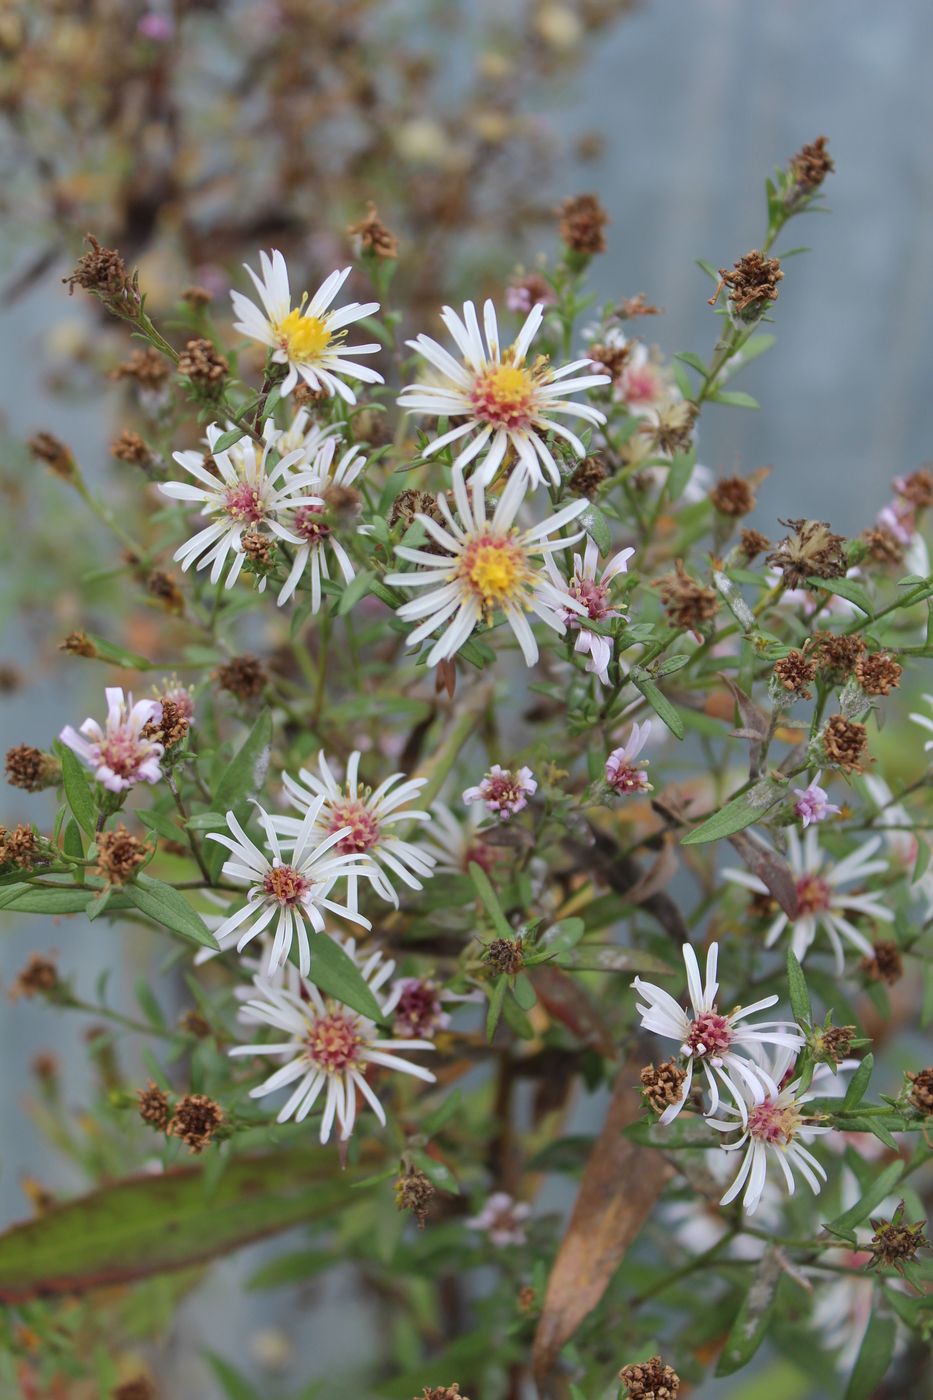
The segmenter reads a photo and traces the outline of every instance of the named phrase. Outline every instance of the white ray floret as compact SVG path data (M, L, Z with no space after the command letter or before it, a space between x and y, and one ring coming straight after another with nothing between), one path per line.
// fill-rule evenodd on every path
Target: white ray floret
M328 554L332 555L345 584L351 584L356 574L350 557L334 531L333 518L335 510L339 511L341 493L347 492L366 466L366 459L358 446L352 446L335 461L337 440L329 435L318 447L307 468L312 484L311 488L320 498L320 503L300 505L286 516L289 532L299 541L292 567L276 601L281 606L291 598L306 570L310 569L312 613L318 613L322 599L322 581L331 578Z
M79 733L70 725L63 727L59 737L92 772L95 778L109 791L120 792L140 782L155 783L162 777L160 762L164 752L164 745L143 733L150 723L159 724L162 716L161 700L154 699L139 700L134 704L132 694L126 695L120 687L105 688L108 711L104 726L90 716L81 724Z

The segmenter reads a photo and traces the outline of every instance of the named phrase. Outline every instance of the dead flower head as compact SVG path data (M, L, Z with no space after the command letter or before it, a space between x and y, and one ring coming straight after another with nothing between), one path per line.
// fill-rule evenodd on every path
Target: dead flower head
M177 1104L167 1133L184 1141L191 1153L197 1156L208 1146L224 1119L223 1109L214 1100L202 1094L187 1094Z
M790 160L790 169L800 192L810 194L820 187L828 175L835 170L834 163L827 150L828 136L819 136L813 142L805 144Z
M98 654L98 648L83 631L77 631L69 634L59 645L59 650L69 654L90 658L96 658Z
M9 784L25 791L34 792L43 790L56 784L59 780L61 771L59 761L53 756L27 743L13 746L7 750L5 758L5 775Z
M348 233L357 240L360 252L380 260L393 260L399 258L399 239L379 220L377 209L374 203L370 201L367 208L367 214L365 218L349 226Z
M141 1119L155 1129L164 1132L168 1127L172 1114L168 1095L151 1079L145 1089L137 1090L138 1109Z
M42 431L30 438L27 445L34 458L45 463L54 474L67 481L74 480L76 473L76 463L70 448L51 433Z
M152 847L136 838L122 823L113 830L100 832L97 837L97 871L112 885L122 885L131 880L139 867L145 864L152 852Z
M424 1387L421 1397L414 1397L414 1400L470 1400L467 1396L461 1394L459 1383L454 1382L451 1386L431 1387Z
M123 430L111 444L110 449L112 455L118 459L145 469L153 464L153 455L143 439L136 433L130 430Z
M862 958L860 965L862 971L870 981L894 985L903 977L903 962L899 947L895 942L888 940L880 940L873 945L873 956Z
M93 234L87 234L86 241L90 246L88 251L81 256L71 274L62 280L69 288L69 295L73 294L74 288L78 286L94 295L114 310L125 315L137 308L140 301L136 276L128 274L124 260L118 250L103 247Z
M780 522L795 532L780 542L766 561L781 571L785 587L795 589L805 585L808 577L827 579L844 577L848 567L844 549L845 538L832 532L830 525L826 522L802 519L793 519Z
M148 576L146 582L147 592L164 606L166 611L175 615L180 615L184 610L185 602L183 593L176 579L171 575L161 570L153 570Z
M822 734L822 743L827 762L846 771L861 771L867 756L867 732L864 724L846 719L843 715L839 714L828 719Z
M594 455L590 455L583 458L571 476L569 481L570 489L577 495L593 500L601 484L608 476L608 470L602 458Z
M688 574L682 561L678 560L675 564L675 572L662 577L653 585L659 589L665 610L671 622L677 626L693 630L714 617L718 606L718 596L714 590L699 583Z
M629 1400L676 1400L680 1389L680 1379L674 1370L663 1362L662 1357L655 1355L645 1362L628 1365L622 1368L618 1376L628 1390Z
M417 1168L410 1168L400 1174L395 1183L395 1197L397 1209L401 1211L408 1211L416 1218L419 1229L424 1229L429 1205L435 1194L435 1189L429 1178Z
M610 222L609 216L595 194L583 194L564 201L559 211L560 216L559 229L561 239L570 251L587 257L604 252L606 248L605 228Z
M908 1072L906 1076L911 1085L909 1096L910 1103L921 1113L925 1115L933 1115L933 1065L917 1072Z
M171 373L171 364L159 351L152 347L132 351L127 360L123 362L111 372L111 378L118 380L129 378L135 380L141 388L154 391L158 390L166 383Z
M10 999L15 1001L21 998L30 999L36 996L51 996L61 985L56 964L54 960L41 954L33 954L11 985L9 993Z
M773 672L777 682L785 691L797 697L808 699L812 696L808 685L814 680L816 673L816 666L802 651L792 650L784 657L775 662Z
M214 672L214 678L222 691L226 691L243 701L256 699L261 695L268 681L268 675L262 662L251 654L233 658Z
M902 1272L905 1264L913 1260L920 1249L932 1247L925 1235L926 1220L910 1223L904 1221L905 1203L900 1201L891 1220L873 1217L870 1221L874 1233L870 1246L872 1257L867 1267L870 1269L877 1266L892 1267L898 1272Z
M216 393L229 373L229 362L216 348L212 342L205 338L196 338L188 341L178 360L177 370L180 375L189 379L199 388L208 393Z
M723 515L734 518L739 518L749 513L755 508L756 498L752 483L743 477L735 476L720 480L710 492L709 497L714 508Z
M141 1376L123 1382L112 1391L112 1400L156 1400L156 1392L152 1383L145 1377Z
M827 632L815 632L805 647L808 656L814 661L818 670L828 673L837 680L849 678L865 651L865 643L858 634L840 635Z
M499 938L492 940L486 947L482 956L485 963L497 974L516 975L524 965L523 941L521 937L513 939Z
M40 858L40 845L35 832L31 826L21 823L11 830L0 824L0 867L9 865L23 870L31 870Z
M720 282L709 304L714 304L723 286L728 289L729 300L734 314L740 319L748 321L758 319L778 296L778 284L784 275L778 259L767 257L757 250L752 250L737 261L732 271L719 268Z
M671 455L688 450L693 443L693 432L698 413L695 405L683 400L678 400L663 405L656 413L653 420L645 421L641 430L654 450L665 455Z
M862 656L856 661L854 669L856 678L863 691L868 695L877 696L885 696L899 685L903 667L889 654L881 652Z
M666 1061L657 1066L652 1063L644 1066L640 1073L640 1078L645 1099L659 1115L672 1104L679 1102L682 1095L686 1073L673 1061Z
M741 532L739 542L740 553L750 562L770 548L770 541L760 532L754 529L745 528Z
M863 531L861 538L867 549L869 557L877 563L884 566L899 567L903 565L906 555L906 544L885 524L879 524Z

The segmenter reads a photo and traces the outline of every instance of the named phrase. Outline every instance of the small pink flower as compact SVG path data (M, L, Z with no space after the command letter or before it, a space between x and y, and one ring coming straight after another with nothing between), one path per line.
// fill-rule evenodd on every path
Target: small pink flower
M612 606L609 585L616 576L628 571L628 562L636 551L630 547L619 551L609 559L601 572L598 567L599 551L595 541L588 539L583 556L573 553L574 573L569 582L564 579L551 557L547 557L546 566L555 584L587 610L582 615L572 607L564 608L561 615L566 627L577 634L574 648L577 653L589 655L585 670L596 675L605 686L609 684L608 667L613 655L613 640L586 627L587 618L599 622L620 616L619 608Z
M58 737L94 772L94 776L110 791L119 792L141 782L156 783L161 777L160 760L164 751L162 744L144 736L142 732L148 723L162 721L162 701L152 699L133 702L132 695L125 696L121 688L114 687L105 689L108 711L104 729L94 718L85 719L79 734L71 725L64 728Z
M154 42L161 43L168 42L174 36L174 21L170 15L154 12L149 12L140 19L137 26L137 32L142 36Z
M798 798L794 808L795 814L801 819L804 829L812 823L819 823L840 812L840 807L827 801L828 794L819 784L821 771L805 789L794 788L794 794Z
M522 1225L530 1214L530 1207L527 1203L515 1202L509 1194L504 1192L495 1192L488 1199L480 1213L466 1222L468 1228L485 1232L491 1243L499 1247L525 1244L527 1237Z
M612 751L606 760L605 769L606 781L613 790L622 795L640 791L651 791L651 785L644 769L649 759L636 764L636 759L650 736L651 728L650 722L642 725L633 722L628 737L623 746Z
M532 272L515 278L507 287L505 295L506 306L513 312L528 314L537 303L546 306L554 305L557 299L553 289L543 274Z
M537 783L528 767L523 767L516 772L494 764L479 785L466 789L463 793L463 801L467 804L477 801L483 801L490 813L497 814L500 821L508 821L512 815L526 808L528 797L536 791Z

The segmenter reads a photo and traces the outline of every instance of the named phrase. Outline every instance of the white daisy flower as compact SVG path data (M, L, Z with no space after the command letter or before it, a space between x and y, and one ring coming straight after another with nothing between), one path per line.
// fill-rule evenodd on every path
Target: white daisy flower
M586 456L585 444L559 419L570 416L597 426L605 422L605 415L587 405L570 401L569 395L609 382L609 375L592 372L592 363L586 357L554 370L544 355L527 364L530 347L543 319L544 307L538 303L531 311L513 344L501 350L495 307L488 299L483 308L485 341L473 302L463 303L463 320L451 307L443 307L442 318L460 353L460 361L424 333L408 344L442 375L441 385L425 383L407 387L398 400L399 406L415 412L462 421L432 443L425 454L430 457L451 443L467 439L454 461L454 470L462 470L485 452L478 474L485 485L493 480L511 446L530 485L537 486L548 476L556 486L561 482L561 472L545 439L550 432L566 440L577 457Z
M884 844L894 862L902 868L909 878L912 895L925 899L927 907L926 918L933 917L933 864L928 864L917 880L913 878L921 841L927 841L929 837L912 829L912 819L905 806L894 801L894 796L888 784L877 775L867 774L860 779L865 785L876 809L872 824L883 829Z
M582 556L575 552L573 556L573 574L569 582L561 575L552 558L546 559L546 566L555 585L583 605L585 611L582 616L570 608L565 608L563 619L570 630L578 632L574 651L589 656L585 671L595 674L604 685L609 685L608 667L612 657L613 639L587 629L586 618L600 622L620 616L620 610L611 604L609 586L613 578L627 571L628 561L636 551L630 547L619 551L609 559L600 574L598 569L599 549L593 539L588 539Z
M357 1113L357 1092L385 1127L386 1114L366 1076L371 1066L400 1071L429 1083L436 1082L434 1073L404 1058L396 1052L434 1050L431 1041L385 1036L374 1022L334 999L324 997L314 985L306 982L298 992L285 987L275 987L256 978L254 995L245 1008L252 1019L284 1034L284 1040L235 1047L230 1054L283 1056L284 1062L270 1077L251 1091L251 1097L260 1098L288 1085L294 1087L275 1120L303 1122L323 1093L324 1099L319 1140L326 1144L336 1121L342 1141L351 1136ZM358 963L370 990L377 995L394 970L394 962L384 961L381 953L357 954L351 939L345 946ZM399 995L397 988L380 1002L383 1019L390 1019Z
M837 972L841 975L844 970L844 937L866 956L874 956L872 944L851 922L847 914L854 911L888 923L894 919L894 912L885 905L883 894L842 892L839 887L887 870L888 861L871 859L882 844L881 836L875 836L839 861L827 860L827 853L820 847L816 829L811 826L800 837L793 827L787 828L788 860L796 882L797 916L792 920L782 910L774 919L766 934L765 947L773 946L786 928L790 925L793 951L801 963L820 928L826 932L834 952ZM744 870L724 869L723 877L759 894L769 894L764 882Z
M353 911L358 909L358 874L366 875L381 898L395 905L399 904L394 881L419 891L433 872L435 858L411 842L394 834L393 828L400 822L431 822L430 814L408 806L428 780L424 778L405 779L403 774L394 773L373 790L359 782L360 751L353 751L348 758L345 781L340 785L323 751L318 755L318 776L302 767L298 781L285 772L281 778L292 805L305 815L300 819L277 815L271 821L287 847L297 840L310 812L314 810L317 836L326 835L349 862L364 856L366 869L347 868L347 903Z
M302 545L301 538L282 525L277 517L288 509L323 507L323 500L310 490L311 476L305 471L291 471L305 456L301 448L284 455L271 469L267 466L270 452L277 449L276 433L269 420L266 426L264 446L260 449L247 435L226 451L213 450L224 430L216 423L207 428L207 441L220 477L211 474L205 467L201 451L174 452L174 460L200 483L176 482L159 483L159 491L175 500L201 502L201 515L218 517L179 548L173 556L185 571L194 563L199 570L211 565L210 581L215 584L221 578L232 550L233 560L226 579L226 588L232 588L246 559L241 544L243 533L264 526L276 537L294 545ZM258 585L263 591L265 579Z
M763 1072L777 1089L749 1081L743 1085L743 1100L736 1109L725 1103L724 1110L732 1116L728 1120L707 1119L711 1126L722 1132L734 1132L741 1125L742 1130L738 1139L722 1146L725 1151L744 1151L742 1162L732 1183L719 1202L725 1206L738 1196L744 1186L743 1207L749 1215L756 1211L765 1187L769 1160L779 1165L790 1194L795 1192L795 1172L800 1174L816 1195L827 1178L825 1170L804 1144L831 1130L828 1126L820 1126L806 1121L806 1103L821 1092L820 1080L826 1077L827 1065L816 1066L809 1092L800 1093L800 1079L785 1082L796 1058L796 1049L781 1047Z
M309 468L323 444L332 437L341 438L343 430L341 424L319 424L313 421L307 407L300 407L295 412L287 428L275 432L275 448L283 456L298 450L302 450L303 460L300 464L301 469Z
M517 770L505 769L497 763L487 772L479 784L465 789L461 797L465 805L480 803L500 822L506 822L527 807L528 798L536 792L538 784L530 768L525 766Z
M652 726L650 720L640 725L633 720L625 743L611 752L606 759L604 771L607 784L620 795L653 790L645 770L650 760L638 760L638 756L651 736Z
M278 596L277 602L280 607L291 598L310 560L312 613L318 613L322 598L321 579L329 580L328 550L332 554L345 583L351 583L356 574L349 556L333 530L333 512L340 509L353 483L366 466L366 460L358 446L351 446L335 463L336 439L330 435L321 443L307 469L312 483L311 489L320 496L320 503L299 505L287 517L288 530L300 541L289 575Z
M300 377L314 390L342 397L348 404L356 403L355 392L343 381L347 378L370 383L383 383L382 376L368 366L356 363L356 357L378 353L381 347L377 342L348 347L345 343L346 327L378 311L379 303L350 303L336 310L328 310L352 270L348 267L332 273L309 301L305 292L298 307L292 308L288 273L284 257L275 249L270 256L260 251L261 277L244 264L258 292L263 309L237 291L230 291L234 309L239 318L234 328L272 349L272 361L289 366L280 390L283 397L291 393Z
M489 875L497 858L496 848L486 841L478 829L487 815L481 807L470 807L461 820L445 803L437 802L430 808L432 821L420 848L435 859L434 874L469 874L469 864L476 863Z
M492 1244L498 1247L524 1244L527 1240L524 1224L532 1212L529 1203L515 1201L508 1193L499 1191L490 1195L479 1214L465 1221L468 1228L486 1234Z
M775 994L724 1014L717 1007L718 982L717 977L718 943L711 943L707 956L705 985L702 981L695 952L689 944L682 945L692 1014L684 1011L665 989L636 977L631 985L647 1004L637 1004L643 1028L680 1043L681 1054L687 1059L687 1074L680 1100L666 1108L659 1121L666 1125L678 1115L690 1092L695 1063L702 1065L711 1101L708 1113L715 1113L721 1102L717 1079L733 1098L745 1123L745 1091L751 1087L775 1094L779 1089L772 1076L748 1056L765 1044L796 1051L804 1041L793 1022L782 1021L742 1024L749 1015L774 1005L779 1000Z
M529 666L538 661L538 645L526 614L531 611L561 636L566 630L562 615L567 608L584 615L584 606L556 587L538 561L554 551L567 548L582 538L581 532L567 538L546 538L587 510L589 503L582 497L528 530L514 525L525 496L526 486L520 474L514 472L488 520L484 488L478 475L472 481L471 501L461 471L453 474L453 494L457 517L452 512L443 493L437 497L447 528L422 513L414 517L447 555L396 545L398 557L419 566L418 570L385 576L387 584L409 588L425 588L427 592L397 609L401 620L420 620L408 640L409 647L417 646L443 624L447 624L427 655L428 666L453 657L481 621L490 626L497 610L503 612Z
M912 712L909 716L910 720L917 724L933 735L933 717L916 712ZM923 698L927 705L933 710L933 695L928 694L924 694ZM930 752L933 748L933 738L924 741L924 752Z
M293 943L297 938L300 972L306 976L311 962L306 921L319 933L325 929L324 909L369 929L370 923L355 910L329 900L329 893L339 877L371 873L368 858L333 850L350 832L350 826L326 834L316 824L324 798L312 801L302 822L298 822L289 863L283 860L274 820L256 803L272 858L267 857L249 838L232 811L226 812L228 826L233 835L209 832L207 838L225 846L233 856L223 864L223 874L248 886L246 903L221 923L214 935L221 950L236 943L238 953L276 918L275 933L266 973L271 977L287 958Z
M158 724L162 717L161 701L153 699L139 700L134 705L132 694L125 696L121 687L105 688L108 713L103 727L90 716L80 725L80 733L68 724L61 731L59 737L93 773L95 778L109 791L120 792L140 782L155 783L162 777L160 763L164 750L163 744L145 736L144 730L149 723Z

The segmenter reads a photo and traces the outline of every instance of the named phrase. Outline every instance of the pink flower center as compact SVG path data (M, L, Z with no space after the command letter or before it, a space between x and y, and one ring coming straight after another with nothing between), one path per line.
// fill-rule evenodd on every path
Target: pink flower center
M607 586L576 574L569 584L569 593L585 606L589 617L594 620L599 620L609 616L616 616L617 612L608 605L609 590Z
M225 495L225 507L227 514L236 520L246 523L257 523L263 519L264 507L259 488L243 481L236 486L227 488Z
M829 909L831 897L831 889L828 883L822 877L812 874L807 874L797 880L796 889L798 916L805 914L820 912Z
M647 773L644 769L634 766L618 765L611 768L607 767L606 777L609 784L617 793L624 794L647 790L650 786Z
M733 1035L729 1020L715 1011L702 1013L692 1024L689 1033L684 1043L687 1052L700 1058L708 1056L719 1057L728 1049L732 1042Z
M800 1117L793 1106L782 1106L767 1098L765 1101L755 1106L749 1113L748 1130L753 1137L767 1144L785 1146L792 1142Z
M404 1037L426 1038L443 1025L445 1020L435 985L428 980L408 979L397 1004L395 1025L396 1033Z
M500 774L488 776L484 779L481 788L482 797L489 808L496 811L517 812L523 809L527 804L526 793L520 782L509 770Z
M293 527L296 533L307 543L312 546L319 546L331 533L331 529L325 518L325 507L309 505L298 508L293 519Z
M132 777L138 770L141 764L158 749L153 742L140 738L128 730L114 730L107 734L98 747L99 761L119 777L126 778Z
M296 868L286 865L279 865L271 869L264 878L263 887L266 894L282 905L292 907L300 902L302 897L310 887L309 882Z
M337 844L337 850L345 854L366 852L371 849L379 842L380 828L378 821L372 812L363 802L347 800L332 807L328 828L329 833L333 833L346 827L350 827L350 831Z
M475 380L470 397L476 416L498 427L510 430L516 430L527 427L531 420L534 398L534 382L530 373L522 368L506 364L488 366Z
M659 396L660 388L658 377L655 371L648 366L636 369L632 368L625 370L623 377L622 389L625 400L630 403L651 403Z
M362 1042L358 1029L357 1019L351 1014L339 1011L333 1011L315 1019L311 1025L307 1037L307 1052L311 1060L322 1069L328 1072L338 1072L354 1066L358 1063L358 1049Z
M477 863L488 875L491 871L496 859L494 850L486 843L480 840L475 840L465 851L462 862L464 872L468 874L470 863Z

